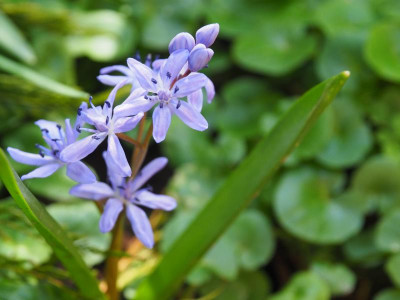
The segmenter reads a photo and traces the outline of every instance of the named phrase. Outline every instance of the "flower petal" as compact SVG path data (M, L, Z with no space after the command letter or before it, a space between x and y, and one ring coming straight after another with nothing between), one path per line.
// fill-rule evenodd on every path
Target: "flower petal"
M123 209L123 205L121 201L117 199L113 198L110 198L106 203L104 207L103 213L102 213L99 224L99 228L102 233L105 233L111 231L115 225L119 215Z
M187 96L188 102L196 111L201 112L203 104L203 93L201 89L198 90L192 93Z
M182 32L182 33L177 34L171 41L168 48L169 48L169 53L171 54L175 51L181 49L186 49L190 52L195 45L195 41L192 35L186 32Z
M155 102L148 99L143 98L145 97L141 97L136 99L134 100L136 101L126 102L125 102L119 105L114 108L114 118L126 117L129 116L136 115L140 112L146 112L152 108L154 106Z
M118 137L114 134L110 134L108 138L108 147L107 152L109 153L110 157L118 168L121 175L127 177L131 175L131 169L126 157L125 153L119 141Z
M186 49L179 49L170 54L170 55L166 62L161 67L159 75L160 75L163 82L164 86L165 89L169 89L171 84L179 74L182 69L182 68L186 63L188 59L189 55L189 51Z
M128 84L129 80L125 79L126 80L121 81L113 88L103 106L103 114L111 118L111 116L113 109L115 98L117 93L120 88L127 84Z
M170 105L169 106L173 112L174 113L187 125L193 129L200 131L205 131L208 127L208 123L206 119L195 109L189 104L184 101L177 102L179 101L176 100L172 100Z
M99 134L94 134L84 138L69 145L61 151L60 155L60 159L65 162L75 162L80 160L84 158L88 155L92 153L98 146L106 137L108 133L97 133Z
M165 105L164 105L162 109L161 106L157 106L154 111L152 116L153 122L153 137L156 142L159 143L165 139L167 132L171 122L171 112L169 108Z
M47 131L46 135L52 139L59 139L63 140L64 136L64 132L62 128L60 130L59 127L60 126L58 123L51 121L41 119L35 122L35 125L39 126L39 127L42 131Z
M129 67L133 72L143 89L153 92L156 92L157 88L156 87L156 83L153 82L155 78L154 79L155 75L154 72L148 67L135 59L131 58L128 58L127 62Z
M15 148L9 147L8 146L7 150L11 157L16 161L20 163L29 165L40 166L47 164L53 161L55 162L56 161L53 157L49 156L45 156L43 157L38 154L36 154L25 152Z
M138 174L133 181L131 185L131 191L135 191L141 187L145 183L155 174L165 167L169 160L165 157L160 157L153 160L140 170Z
M207 76L207 79L205 87L207 95L207 99L208 103L211 103L215 95L215 88L213 83Z
M114 161L110 158L110 154L106 151L104 151L103 154L103 158L105 161L107 168L107 173L108 179L111 183L112 186L114 190L118 190L120 186L123 186L125 182L125 177L121 176L120 168L118 167Z
M206 49L201 49L193 50L190 55L188 60L188 64L189 68L192 72L196 72L203 68L207 66L208 63L211 59L214 54L213 50L209 48L204 48ZM203 44L198 44L201 45Z
M177 204L175 199L169 196L165 195L158 195L150 192L144 189L139 191L138 191L136 195L137 200L135 202L136 204L145 206L152 209L159 209L167 211L170 211L176 208Z
M219 25L220 24L216 23L215 24L211 24L201 27L196 33L196 43L199 44L199 43L203 44L207 47L210 47L214 42L219 32Z
M51 175L55 172L61 167L62 167L62 164L58 163L51 163L42 166L25 175L21 176L21 179L24 180L32 178L43 178L47 177Z
M143 210L139 208L132 204L128 204L126 208L126 213L127 217L131 223L132 229L138 239L148 248L153 248L154 244L154 240L152 228L147 216Z
M117 133L126 132L131 130L136 127L136 126L142 118L143 118L144 114L143 112L139 112L134 116L119 118L114 122L114 132Z
M154 71L158 71L164 63L165 63L166 59L157 59L153 61L152 66L152 67Z
M76 140L76 136L75 132L77 132L76 130L72 128L70 121L70 119L69 118L65 120L65 127L66 137L67 145L72 143Z
M101 83L106 85L113 86L117 85L118 83L127 79L127 76L108 75L100 75L96 77Z
M114 195L114 191L112 190L110 186L105 183L101 182L93 182L95 183L85 184L79 184L71 188L69 193L74 196L82 198L95 200L97 201L106 198L108 198Z
M96 181L96 177L92 171L83 163L79 161L77 162L67 164L67 173L66 171L67 176L76 181L80 183L92 183Z
M99 72L101 75L110 73L116 71L123 73L125 76L132 77L134 76L132 71L127 67L123 65L115 65L111 66L105 67L99 70L101 71Z
M173 92L175 97L184 97L200 89L205 86L207 81L207 77L204 74L200 73L192 73L187 76L177 81L172 89Z

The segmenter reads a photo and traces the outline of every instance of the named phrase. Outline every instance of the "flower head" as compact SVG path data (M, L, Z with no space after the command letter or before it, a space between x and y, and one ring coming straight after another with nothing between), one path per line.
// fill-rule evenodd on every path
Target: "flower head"
M73 162L81 160L91 153L108 137L108 147L107 151L111 160L113 160L122 176L131 176L131 169L127 160L123 149L116 134L129 131L136 127L143 116L143 112L139 111L132 115L120 116L113 115L113 105L116 93L120 87L126 83L124 80L116 85L102 107L98 106L94 106L90 99L92 108L79 112L85 122L95 127L93 128L85 128L78 126L74 129L79 132L86 131L92 134L67 146L60 154L61 159L68 162Z
M34 123L42 130L44 140L49 148L38 144L35 146L39 149L39 154L28 153L8 146L7 150L13 159L21 163L30 165L39 166L35 170L21 177L22 180L33 178L43 178L49 176L66 164L67 176L78 182L85 183L96 182L96 177L90 169L86 165L79 161L72 162L68 162L60 158L61 151L74 142L78 135L72 128L69 119L65 119L65 127L66 131L63 130L62 126L54 122L43 120L39 120ZM78 116L75 126L80 126L83 122L82 118ZM80 106L79 111L85 111L87 107L86 103L84 103Z
M145 166L133 181L127 180L119 175L118 168L107 152L103 152L103 156L107 164L108 176L111 185L102 182L98 182L90 184L80 184L74 187L70 191L71 194L78 197L95 200L96 201L106 199L103 213L101 217L99 225L100 231L104 233L112 230L119 215L125 207L127 217L131 224L132 230L140 241L148 248L152 248L154 244L154 240L151 225L146 214L140 207L141 206L153 209L160 209L168 211L173 210L176 206L176 200L169 196L153 194L148 188L141 188L152 176L163 168L167 164L168 160L163 157L155 159Z
M154 105L158 105L153 112L153 136L156 142L160 142L164 140L170 124L172 114L176 114L182 121L190 127L196 130L202 131L208 128L208 123L198 110L194 108L191 104L181 99L192 94L201 92L201 88L206 86L207 82L207 78L204 74L198 73L191 73L186 76L181 76L181 70L187 62L189 55L189 51L185 49L174 51L163 63L159 70L155 71L138 61L132 58L128 58L128 65L134 71L139 82L145 92L132 93L124 103L116 107L114 111L116 115L123 116L135 114L141 111L145 112L151 109Z

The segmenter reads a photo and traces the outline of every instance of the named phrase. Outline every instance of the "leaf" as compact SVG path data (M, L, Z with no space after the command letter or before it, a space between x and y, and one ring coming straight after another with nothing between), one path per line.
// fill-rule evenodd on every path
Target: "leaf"
M400 299L400 290L397 290L392 288L390 289L386 289L382 291L373 298L373 300L396 300Z
M251 31L245 35L238 37L233 47L233 56L236 62L248 69L270 75L277 76L286 74L298 67L311 56L315 49L316 45L316 39L305 31L302 26L290 27L281 26L281 24L268 26L262 31Z
M391 256L388 260L385 265L385 269L386 271L389 275L393 283L398 287L400 287L400 254L396 254L396 255Z
M5 57L0 55L0 70L4 71L27 80L33 83L39 87L43 88L49 91L62 95L74 98L83 98L87 99L88 95L87 93L78 90L55 81L32 70L9 59Z
M374 70L381 76L386 79L396 82L400 82L400 27L398 24L384 23L378 23L373 27L371 31L365 47L365 56L367 61Z
M97 225L100 219L100 212L94 203L89 201L84 201L76 202L70 203L57 203L49 205L47 209L53 218L69 232L74 241L74 245L79 249L82 254L84 260L88 266L92 266L101 262L104 258L104 252L108 250L111 239L110 234L105 234L101 233Z
M400 251L400 208L391 211L382 218L379 222L377 226L376 234L375 238L377 246L382 250L390 252L395 253Z
M345 205L335 195L342 184L344 178L340 174L303 167L289 172L284 175L277 187L274 202L274 209L279 221L286 230L301 239L320 244L330 244L341 243L351 236L357 233L361 228L363 221L362 215L359 211Z
M302 272L295 275L282 291L268 298L268 300L330 300L330 295L329 288L323 279L311 272Z
M345 265L326 262L314 262L311 268L313 272L314 272L327 282L332 294L336 296L350 294L354 290L356 282L356 277L352 271Z
M291 108L282 118L267 137L263 138L253 150L231 174L214 196L200 212L185 231L174 243L151 275L140 284L136 298L141 299L168 299L184 279L194 265L228 227L267 182L289 154L301 140L327 106L330 104L349 76L349 72L343 72L313 88L294 104Z
M91 299L104 299L104 295L100 291L96 280L91 270L88 269L77 250L73 245L72 241L67 236L67 234L53 218L49 214L40 203L25 186L12 168L3 150L0 149L0 177L9 192L27 217L33 225L46 240L48 244L52 247L56 255L70 273L71 278L73 279L83 295Z
M7 51L10 54L19 59L23 62L27 64L32 64L36 62L36 56L32 48L28 43L20 31L8 17L0 9L0 47Z

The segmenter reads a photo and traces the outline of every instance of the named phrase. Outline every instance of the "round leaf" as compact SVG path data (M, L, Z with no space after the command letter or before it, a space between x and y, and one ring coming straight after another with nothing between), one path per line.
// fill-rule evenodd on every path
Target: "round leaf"
M396 255L390 257L386 263L385 267L386 271L389 275L394 284L398 287L400 286L400 254L396 254Z
M400 209L397 209L390 212L383 217L378 224L376 232L376 241L377 245L380 249L384 251L395 252L400 252Z
M392 289L386 289L374 297L374 300L396 300L400 299L400 290Z
M338 189L338 185L342 180L338 174L315 170L308 168L303 168L291 171L284 175L277 187L274 202L274 208L278 218L283 227L290 232L301 239L320 244L329 244L340 243L356 233L361 229L362 223L362 217L361 213L348 207L341 202L334 199L333 193Z

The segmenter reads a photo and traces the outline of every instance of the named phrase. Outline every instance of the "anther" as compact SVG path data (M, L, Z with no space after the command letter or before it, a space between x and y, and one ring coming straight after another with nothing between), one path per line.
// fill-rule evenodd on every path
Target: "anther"
M106 125L108 125L109 121L109 116L107 116L106 121Z
M76 127L76 131L79 133L81 133L80 127L78 124Z
M93 134L92 139L99 140L100 138L98 136L94 135Z
M41 131L45 133L49 133L49 130L45 128L41 129Z
M145 64L150 67L151 63L152 54L151 56L150 52L146 57L146 59Z
M171 77L171 73L169 72L167 72L166 75L169 80Z
M147 95L146 96L145 94L144 99L147 99L145 100L149 99Z
M125 187L120 185L121 186L116 186L120 189L125 190Z
M159 107L162 109L164 104L165 103L161 102L160 103Z
M93 97L94 96L89 96L89 102L92 103Z
M136 197L133 199L138 202L140 202L140 200Z
M52 142L56 142L60 140L61 139L54 138L50 140L54 141Z
M141 52L137 51L134 57L136 60L141 61L141 58L140 53Z
M54 150L53 153L54 156L58 156L56 155L61 151L57 150Z
M111 105L109 101L105 101L105 103L109 109L111 106Z
M181 100L178 100L178 102L176 108L177 109L179 109L181 105Z
M175 86L174 93L177 93L179 91L179 87L177 86Z
M45 155L43 151L41 150L39 150L39 154L43 159Z
M61 130L62 126L61 128L61 125L57 124L56 127L59 129L57 130Z
M157 84L157 80L153 78L151 78L151 81L155 84Z
M82 108L78 108L77 112L78 116L81 116Z

